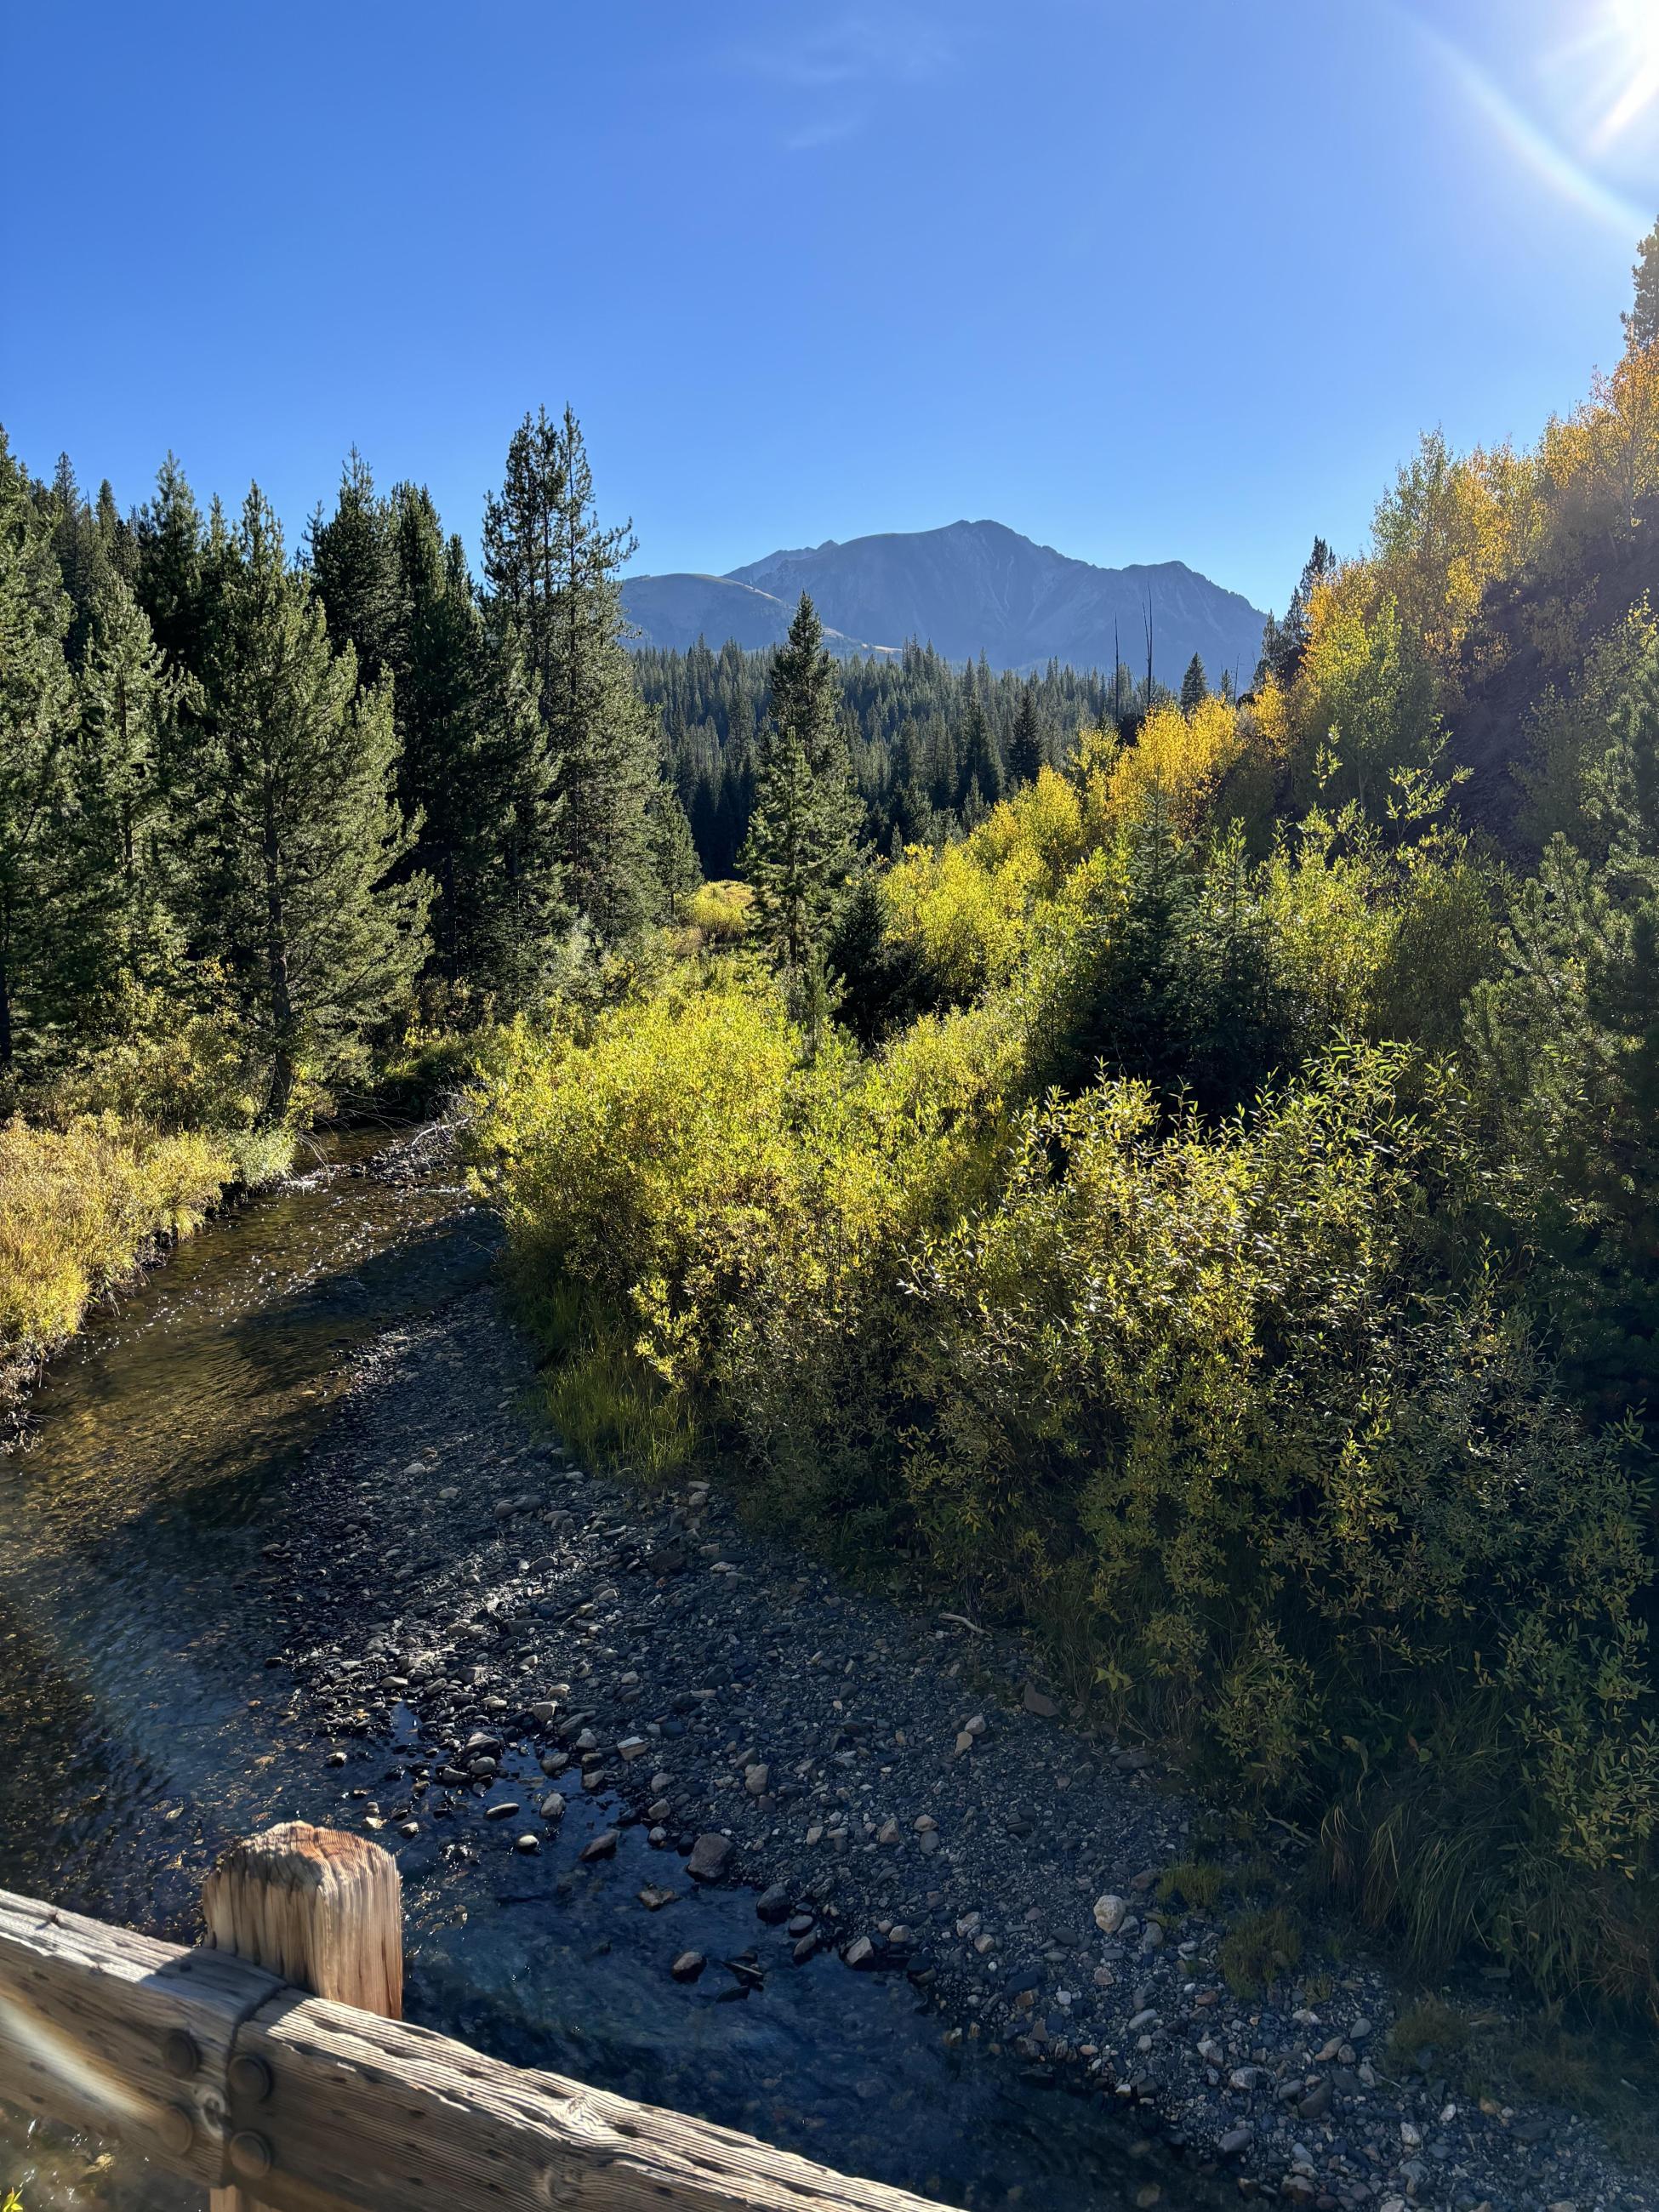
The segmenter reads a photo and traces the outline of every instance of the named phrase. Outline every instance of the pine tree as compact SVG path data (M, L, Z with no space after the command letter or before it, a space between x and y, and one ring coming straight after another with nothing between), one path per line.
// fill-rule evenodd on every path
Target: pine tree
M395 677L394 712L399 742L398 791L404 813L422 825L407 870L428 875L436 888L431 926L436 970L447 982L511 1008L533 1001L569 916L560 896L549 773L532 690L512 637L489 638L458 538L445 543L435 509L424 488L396 488L390 502L396 603L388 648Z
M1324 538L1316 537L1291 598L1285 618L1280 623L1270 613L1264 631L1261 653L1255 676L1258 685L1270 677L1282 686L1290 684L1299 669L1311 637L1310 611L1315 589L1336 568L1336 558Z
M112 568L94 599L87 659L80 680L79 730L67 757L58 915L56 989L76 1008L82 1030L96 1028L95 1009L113 1007L124 993L155 990L174 977L182 945L175 913L178 866L165 769L179 690L131 589Z
M970 791L977 794L976 818L1001 796L1002 770L991 727L972 673L968 678L969 695L958 744L957 805L965 808Z
M486 501L483 565L499 623L516 637L535 683L559 811L556 837L564 887L574 907L602 940L615 942L644 918L653 901L645 810L656 781L653 731L635 684L625 646L619 578L635 546L628 525L602 529L597 519L591 471L577 420L568 406L560 422L527 416L511 442L502 492Z
M1180 705L1182 711L1189 714L1209 696L1209 684L1201 656L1195 652L1185 671L1180 693Z
M389 684L360 691L354 652L331 653L325 615L305 579L287 567L280 527L258 487L250 491L234 542L222 627L209 689L214 744L204 779L221 858L223 903L216 917L225 957L241 993L246 1019L270 1066L263 1119L275 1122L286 1116L302 1067L335 1073L353 1065L365 1030L386 1018L408 994L425 951L422 932L430 886L421 878L394 879L415 839L395 802L396 739Z
M149 621L154 636L173 670L200 678L206 665L208 634L211 624L201 513L177 458L170 453L158 471L155 495L135 517L136 568L134 593Z
M335 649L349 641L356 650L360 682L376 683L389 664L397 609L398 575L388 507L376 496L371 471L355 446L343 465L334 516L325 521L319 507L308 529L308 552L311 568Z
M1621 316L1628 348L1632 351L1659 342L1659 220L1638 245L1638 260L1632 270L1635 292L1632 309Z
M770 714L758 735L754 811L739 865L754 888L760 933L793 988L817 960L836 891L851 866L856 803L850 787L838 714L838 680L835 664L823 645L823 628L809 597L803 593L785 645L773 660Z
M61 581L47 520L32 498L30 483L0 431L0 1084L12 1079L50 947L51 921L49 908L51 842L67 743L75 723L74 686L63 649L73 609Z
M1012 787L1034 782L1042 764L1043 752L1034 686L1028 683L1021 694L1010 741L1007 763L1007 781Z
M676 925L684 918L685 906L703 880L690 818L676 788L665 776L653 793L647 816L653 876L658 892L659 920Z

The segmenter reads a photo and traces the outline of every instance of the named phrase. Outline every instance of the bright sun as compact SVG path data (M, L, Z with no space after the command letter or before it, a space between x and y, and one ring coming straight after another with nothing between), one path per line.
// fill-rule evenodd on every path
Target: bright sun
M1621 85L1596 135L1603 145L1617 137L1659 98L1659 0L1607 0L1610 29L1620 56Z

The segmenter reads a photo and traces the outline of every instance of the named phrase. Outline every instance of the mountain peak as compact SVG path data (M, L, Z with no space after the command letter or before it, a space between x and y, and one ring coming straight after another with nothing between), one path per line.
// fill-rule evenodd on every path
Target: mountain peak
M802 591L810 593L838 652L896 651L911 638L929 642L952 661L986 657L995 668L1033 669L1053 659L1079 667L1110 667L1115 650L1139 665L1150 618L1155 672L1175 685L1195 652L1217 679L1224 669L1244 683L1254 673L1265 617L1247 602L1176 560L1115 568L1097 567L1036 543L994 519L963 519L929 531L881 533L774 553L717 578L685 575L629 578L623 587L626 611L649 643L684 647L704 635L712 645L730 637L748 647L780 642Z

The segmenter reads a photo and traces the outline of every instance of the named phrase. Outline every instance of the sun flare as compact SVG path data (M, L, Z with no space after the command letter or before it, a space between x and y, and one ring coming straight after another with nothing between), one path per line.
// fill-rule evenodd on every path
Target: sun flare
M1603 147L1612 143L1659 100L1659 0L1607 0L1609 44L1616 58L1614 64L1621 82L1595 133L1595 144Z

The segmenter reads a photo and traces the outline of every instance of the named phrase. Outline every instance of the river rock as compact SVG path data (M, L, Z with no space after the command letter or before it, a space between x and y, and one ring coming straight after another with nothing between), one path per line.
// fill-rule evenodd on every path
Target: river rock
M1093 1916L1096 1925L1103 1934L1109 1936L1119 1932L1128 1912L1127 1901L1119 1894L1108 1893L1097 1899L1093 1907Z
M789 1917L793 1893L786 1884L780 1882L770 1886L763 1892L756 1902L757 1915L768 1924L781 1924Z
M696 1838L688 1860L687 1871L695 1881L713 1883L721 1878L732 1849L732 1838L715 1832L708 1832Z
M706 1961L704 1955L694 1950L686 1950L677 1956L672 1964L671 1973L677 1981L687 1982L696 1980L704 1971Z
M614 1856L618 1844L618 1832L613 1828L600 1832L589 1840L578 1855L581 1862L587 1863Z

